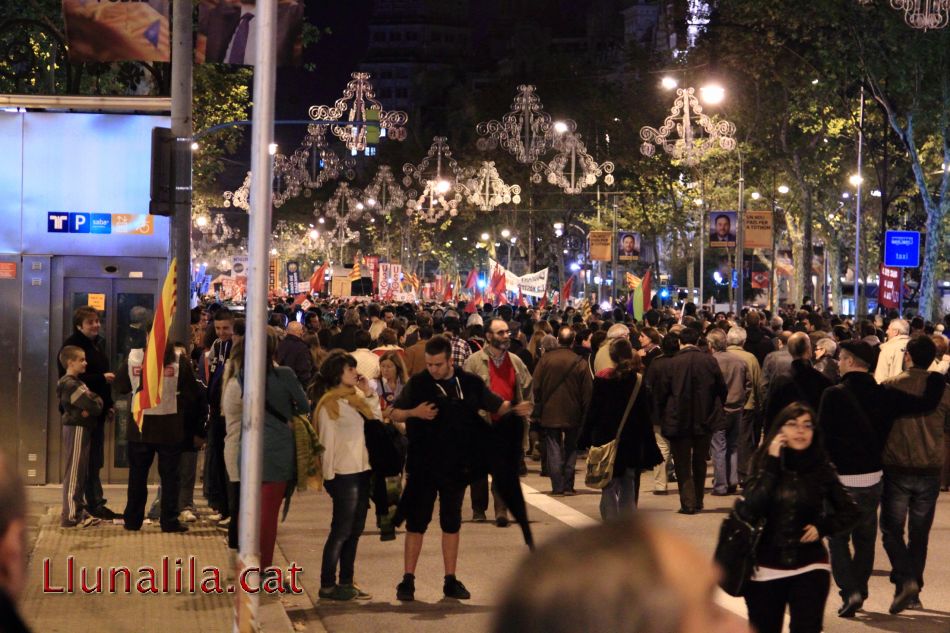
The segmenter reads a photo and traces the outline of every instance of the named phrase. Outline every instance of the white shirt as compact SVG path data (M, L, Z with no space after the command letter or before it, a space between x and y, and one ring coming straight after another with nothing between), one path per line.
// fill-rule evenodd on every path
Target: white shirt
M319 410L317 435L325 448L322 460L324 480L331 480L336 476L363 472L370 469L369 457L365 442L364 419L349 403L341 399L339 403L339 417L332 420L325 406ZM364 397L377 419L382 419L378 395L374 393Z

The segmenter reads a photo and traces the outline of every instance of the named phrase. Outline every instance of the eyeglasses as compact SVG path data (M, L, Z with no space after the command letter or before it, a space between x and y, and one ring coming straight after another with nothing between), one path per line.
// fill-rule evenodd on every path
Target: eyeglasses
M809 422L800 423L796 421L792 420L783 424L783 428L796 428L800 430L810 431L814 431L815 426L813 423Z

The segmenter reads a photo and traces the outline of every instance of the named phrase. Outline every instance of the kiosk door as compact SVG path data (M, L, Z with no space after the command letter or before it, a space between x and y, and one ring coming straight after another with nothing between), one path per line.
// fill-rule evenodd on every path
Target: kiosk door
M114 279L71 277L64 279L65 300L64 336L71 334L73 311L80 306L92 305L99 310L102 327L100 334L104 341L112 372L118 373L131 349L144 346L146 336L153 320L157 288L155 280L139 279ZM115 421L107 426L105 442L105 466L101 475L103 483L126 483L128 478L126 430L131 421L130 412L130 397L113 394L115 402Z

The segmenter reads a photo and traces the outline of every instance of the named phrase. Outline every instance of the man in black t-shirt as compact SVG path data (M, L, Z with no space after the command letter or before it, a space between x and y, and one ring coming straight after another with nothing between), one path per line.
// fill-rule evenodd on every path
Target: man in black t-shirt
M491 392L483 380L454 366L452 360L452 343L444 336L433 336L425 345L426 371L414 375L405 386L393 406L390 418L395 422L406 422L409 442L407 461L407 482L399 506L399 517L405 518L407 531L404 555L404 577L397 587L397 600L408 601L414 600L414 575L426 530L432 516L437 495L440 503L440 522L445 573L444 593L447 598L470 599L470 594L455 576L461 521L461 511L465 487L484 465L478 463L478 439L486 435L480 427L486 424L477 413L482 410L502 416L511 411L522 416L530 414L531 402L514 405Z

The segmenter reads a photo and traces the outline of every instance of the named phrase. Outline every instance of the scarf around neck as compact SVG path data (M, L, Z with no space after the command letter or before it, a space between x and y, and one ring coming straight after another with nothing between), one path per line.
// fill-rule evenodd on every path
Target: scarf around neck
M355 387L340 385L327 391L321 398L318 403L316 410L316 415L319 415L320 409L325 407L331 419L338 419L340 412L339 406L341 400L345 401L367 419L373 419L376 417L367 403L365 398L359 393Z

